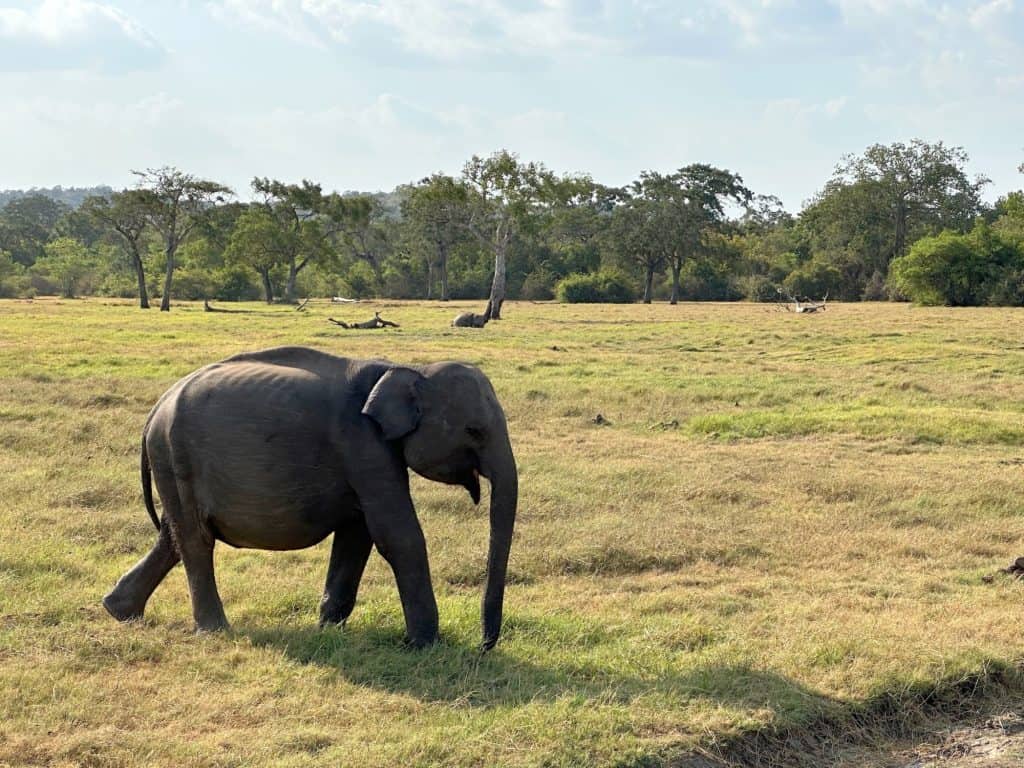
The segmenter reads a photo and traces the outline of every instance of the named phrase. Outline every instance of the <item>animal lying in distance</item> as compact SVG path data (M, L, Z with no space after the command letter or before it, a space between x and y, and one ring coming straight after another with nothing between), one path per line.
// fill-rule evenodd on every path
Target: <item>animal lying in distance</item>
M452 322L452 327L464 327L481 328L485 326L490 319L492 308L491 302L489 301L486 309L483 314L476 314L471 312L467 312L457 315Z

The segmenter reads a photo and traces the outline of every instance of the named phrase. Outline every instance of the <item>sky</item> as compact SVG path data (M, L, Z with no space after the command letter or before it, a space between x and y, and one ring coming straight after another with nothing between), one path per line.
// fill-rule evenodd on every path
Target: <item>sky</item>
M168 165L231 185L245 199L253 176L319 181L326 189L383 191L439 171L457 174L469 156L506 148L561 173L588 173L603 184L624 185L647 169L668 172L691 163L711 163L740 174L754 192L777 195L792 212L822 188L842 156L876 144L921 138L965 147L971 158L969 172L991 178L988 200L1024 186L1018 167L1024 160L1024 0L698 0L672 3L667 0L78 0L0 1L0 189L40 186L131 185L131 170Z

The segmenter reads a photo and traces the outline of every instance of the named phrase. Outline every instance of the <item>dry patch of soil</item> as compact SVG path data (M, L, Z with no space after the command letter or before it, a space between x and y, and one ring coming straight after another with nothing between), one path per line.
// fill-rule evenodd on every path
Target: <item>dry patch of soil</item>
M902 750L895 755L899 768L1019 768L1024 765L1024 717L1018 712L1006 712L979 723L963 726L955 726L943 732L935 734L933 738L911 749Z

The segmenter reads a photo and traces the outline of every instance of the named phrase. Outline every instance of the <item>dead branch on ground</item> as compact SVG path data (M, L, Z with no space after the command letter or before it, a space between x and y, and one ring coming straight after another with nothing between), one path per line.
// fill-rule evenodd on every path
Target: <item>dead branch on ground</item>
M329 322L346 329L376 329L388 327L399 328L399 324L382 319L379 312L375 312L374 318L360 323L348 323L331 318L327 318Z

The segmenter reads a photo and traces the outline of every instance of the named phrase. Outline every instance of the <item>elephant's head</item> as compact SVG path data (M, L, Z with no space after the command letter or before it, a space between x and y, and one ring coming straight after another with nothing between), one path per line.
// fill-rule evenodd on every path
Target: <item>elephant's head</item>
M487 478L491 484L490 535L486 588L483 603L483 645L489 649L496 643L500 632L506 571L517 506L518 482L517 470L508 434L505 416L489 380L475 366L445 361L420 368L395 367L388 370L372 389L362 412L377 422L388 441L400 441L407 466L430 480L465 486L477 504L480 497L479 476Z

